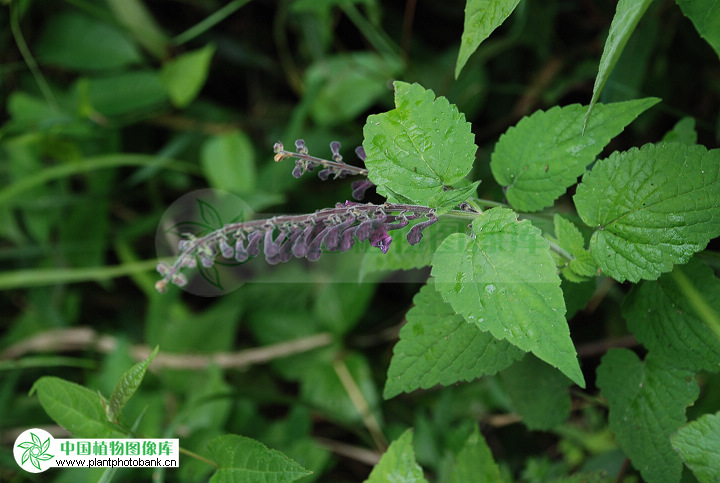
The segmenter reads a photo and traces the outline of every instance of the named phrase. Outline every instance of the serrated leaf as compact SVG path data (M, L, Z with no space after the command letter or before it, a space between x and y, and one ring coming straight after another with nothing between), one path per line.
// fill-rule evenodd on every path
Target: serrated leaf
M461 381L470 381L485 375L491 375L509 366L513 361L521 358L524 353L504 340L498 340L489 333L479 330L475 324L470 324L449 305L435 289L433 279L426 284L413 299L414 306L406 315L407 322L400 331L400 339L394 348L383 397L388 399L402 392L408 392L420 388L426 389L438 384L448 385Z
M566 251L573 257L562 270L563 275L569 280L575 282L583 282L589 277L596 275L597 267L589 251L585 249L585 241L582 234L575 224L559 215L557 213L554 217L555 234L558 246Z
M500 374L503 384L511 400L513 409L521 416L524 424L531 430L549 430L566 421L570 414L570 406L571 400L568 388L572 383L569 379L552 367L528 353L521 361L516 362Z
M716 0L676 0L684 15L689 18L702 38L706 40L711 46L720 58L720 1Z
M433 196L442 192L444 186L449 186L463 179L472 167L477 149L470 126L461 113L443 97L436 98L433 90L426 90L418 84L410 84L395 81L395 109L382 114L369 116L363 130L366 156L365 164L369 171L369 179L378 186L379 193L387 196L388 192L385 187L410 199L416 204L426 205Z
M477 181L465 187L447 190L433 196L428 202L428 206L437 210L438 214L446 213L465 200L469 197L475 195L480 181Z
M584 382L565 317L565 306L559 278L546 240L542 238L540 231L526 220L518 221L516 212L503 208L492 208L473 221L473 238L463 234L452 235L443 242L434 256L432 274L436 279L436 288L460 315L499 339L504 339L523 350L532 352L541 359L559 369L577 384L584 387Z
M464 19L464 26L461 43L455 70L455 78L457 78L470 57L487 37L509 17L521 0L467 0Z
M555 214L553 218L555 233L558 245L572 255L576 255L585 251L585 241L580 231L575 224L558 214Z
M597 104L594 116L583 134L583 116L586 108L578 104L562 107L554 107L547 111L538 111L522 120L501 136L492 154L491 167L493 175L500 185L506 187L506 197L512 206L521 211L532 212L550 206L585 172L587 167L610 141L643 112L658 102L656 97L608 104Z
M700 391L693 373L676 367L654 356L651 351L643 362L632 351L625 349L610 349L604 357L597 371L597 383L603 395L609 402L609 425L622 449L647 482L680 481L682 469L682 462L671 446L670 436L686 422L685 408L696 400Z
M164 64L161 71L161 79L174 106L183 108L190 104L200 91L207 78L211 59L215 51L215 46L211 44L200 49L184 53L176 58L169 61Z
M312 473L301 466L277 450L270 449L258 441L238 435L229 434L216 437L208 443L208 450L219 467L210 479L210 483L238 483L251 481L261 483L275 483L295 481Z
M695 127L695 119L691 117L684 117L677 122L670 131L667 132L663 137L663 142L677 142L689 145L693 145L697 143L697 133Z
M123 374L113 390L108 400L106 408L107 419L112 422L116 421L119 414L122 409L134 394L142 381L149 365L157 354L160 349L157 345L148 358L143 361L136 364Z
M421 468L416 462L412 444L413 433L411 429L407 429L399 438L392 442L381 458L379 462L373 469L365 483L384 483L388 482L401 483L415 483L426 482Z
M694 306L692 301L678 284L677 278L680 273L685 276L708 307L720 314L720 282L711 269L695 259L691 259L686 266L676 266L671 274L665 274L656 281L650 282L645 281L633 287L623 304L623 316L628 322L628 328L645 347L659 358L664 358L677 367L693 371L706 370L714 372L720 371L720 341L704 321Z
M103 401L98 394L80 385L55 377L44 376L37 380L30 389L30 394L36 393L41 405L48 415L58 424L71 432L74 437L87 438L127 438L126 434L107 420L103 406Z
M254 191L256 187L256 177L255 154L250 138L243 132L237 130L215 136L207 140L203 145L201 151L201 165L204 174L212 188L242 194Z
M671 438L672 446L678 453L683 461L692 471L701 483L714 483L718 481L720 473L720 413L703 415L697 420L678 430Z
M586 224L596 229L590 240L590 250L594 259L605 273L619 281L647 279L656 279L661 273L671 271L673 264L685 263L693 253L703 250L710 239L720 235L720 150L707 151L704 147L673 143L646 146L619 153L613 153L609 158L599 161L578 186L574 200L579 215Z
M473 433L469 436L462 449L458 454L449 479L449 483L466 483L474 481L483 482L500 482L504 481L500 474L500 470L495 461L488 445L476 426L474 426Z
M588 126L588 121L602 90L629 39L646 10L653 0L619 0L616 8L616 12L613 18L600 62L593 89L593 94L584 119L584 125Z

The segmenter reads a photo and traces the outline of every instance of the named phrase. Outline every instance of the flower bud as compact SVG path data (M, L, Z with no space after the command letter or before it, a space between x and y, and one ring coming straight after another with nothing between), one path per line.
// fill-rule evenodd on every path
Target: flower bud
M360 159L364 162L366 159L366 154L363 146L358 146L355 150L355 152L359 159Z
M331 169L322 169L318 174L318 176L321 180L326 181L331 173Z
M170 280L173 284L179 287L182 287L186 285L188 281L186 276L182 273L177 273L173 274Z
M355 242L354 229L351 228L346 230L342 233L338 249L341 252L345 252L351 249Z
M302 168L300 165L300 163L297 163L292 172L292 176L298 179L301 177L303 173Z
M341 145L338 141L332 141L330 145L331 151L333 155L333 160L337 162L341 162L342 160L342 156L339 151L340 151Z
M351 185L353 198L358 200L362 200L365 195L365 191L375 185L370 181L366 179L364 180L354 181Z
M279 141L275 143L273 147L273 152L277 154L282 152L284 150L284 146L282 142Z
M165 262L159 262L156 267L157 271L160 275L164 277L170 273L172 270L173 272L172 266Z

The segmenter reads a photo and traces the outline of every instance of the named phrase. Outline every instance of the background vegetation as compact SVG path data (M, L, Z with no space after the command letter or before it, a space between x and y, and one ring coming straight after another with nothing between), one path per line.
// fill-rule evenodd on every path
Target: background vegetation
M342 257L304 281L292 264L263 275L277 283L250 283L220 298L201 298L176 289L162 295L155 292L156 232L166 208L185 193L208 187L235 193L258 213L308 213L350 198L349 181L325 183L312 176L293 179L291 164L273 163L272 143L304 138L312 154L329 158L329 142L340 140L347 162L362 140L365 117L393 107L392 79L418 83L453 102L472 124L478 151L472 179L492 180L488 157L500 134L534 110L590 101L599 60L616 5L608 0L522 2L510 18L469 59L458 79L454 77L466 2L454 0L360 1L69 0L53 1L11 1L0 7L1 96L0 175L1 339L0 381L0 480L97 481L103 470L65 470L34 477L17 469L9 449L18 433L30 427L51 427L54 434L65 435L28 391L41 376L60 376L108 396L123 373L158 344L161 350L142 385L121 415L121 423L148 437L179 437L184 448L207 457L207 442L228 432L251 437L289 456L314 473L302 481L363 481L389 442L413 427L415 456L431 481L444 481L467 439L478 424L506 478L526 482L551 481L577 470L603 470L606 478L642 481L608 430L606 406L593 380L600 356L610 347L629 346L642 353L621 319L620 304L629 287L604 277L591 284L564 284L571 330L588 382L587 390L573 393L571 418L545 431L532 431L520 422L518 401L532 401L533 381L516 388L498 376L436 390L417 391L385 401L381 396L398 331L427 270L382 278L374 274L359 285L347 282L356 265ZM654 96L663 99L611 142L604 154L661 139L670 130L713 149L720 138L720 65L716 54L672 1L657 1L650 6L615 68L600 98L603 103ZM701 373L701 397L688 411L689 418L720 408L718 375ZM159 474L169 481L203 481L215 467L183 455L180 469ZM224 367L201 359L195 368L176 366L162 354L207 355L221 352L242 355ZM254 348L299 339L310 345L289 357L285 347L255 360ZM503 191L490 181L479 185L481 198L503 201ZM151 477L151 471L120 470L117 481ZM706 251L704 261L718 270L720 259ZM559 212L570 203L566 196L555 207Z

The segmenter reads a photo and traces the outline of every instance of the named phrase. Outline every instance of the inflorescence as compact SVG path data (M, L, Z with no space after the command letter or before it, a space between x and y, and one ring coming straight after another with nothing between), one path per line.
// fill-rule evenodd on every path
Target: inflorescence
M341 144L334 140L330 145L332 156L332 161L309 155L309 151L303 139L299 139L295 141L296 152L286 150L281 142L277 142L274 146L275 155L274 160L278 162L288 158L295 158L295 166L291 174L296 178L300 178L305 172L312 172L318 165L324 168L318 172L318 177L324 181L332 175L334 179L342 179L349 175L356 175L367 177L368 173L367 169L350 165L344 162L340 152ZM358 200L362 200L366 190L375 185L366 178L352 183L353 197ZM366 155L363 147L359 146L354 150L360 160L365 161Z
M198 263L207 268L212 266L217 255L242 262L263 253L268 263L275 264L289 261L292 257L305 258L311 261L317 260L323 252L348 251L357 242L370 241L371 246L380 248L382 252L386 253L392 241L390 231L406 227L410 221L423 217L427 219L412 226L406 235L409 245L417 244L421 239L425 228L438 221L435 210L424 206L387 203L381 205L356 203L347 201L332 208L323 209L311 214L278 216L271 218L229 224L200 238L190 235L179 243L179 252L173 264L160 262L156 268L163 278L155 284L157 291L164 292L169 282L182 288L189 280L180 270L187 268L195 268Z

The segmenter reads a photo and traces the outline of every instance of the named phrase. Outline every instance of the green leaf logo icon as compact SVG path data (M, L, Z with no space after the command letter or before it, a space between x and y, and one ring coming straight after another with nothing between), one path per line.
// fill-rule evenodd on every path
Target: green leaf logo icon
M46 470L48 466L41 463L50 460L56 456L50 453L52 440L52 436L44 430L34 428L25 431L16 439L14 447L14 454L16 461L20 467L29 472L38 473Z

